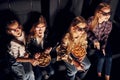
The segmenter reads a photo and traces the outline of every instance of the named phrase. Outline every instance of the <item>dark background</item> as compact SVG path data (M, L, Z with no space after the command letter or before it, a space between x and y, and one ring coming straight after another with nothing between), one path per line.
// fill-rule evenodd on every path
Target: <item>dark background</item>
M4 31L5 24L8 19L12 19L15 18L19 20L24 27L27 33L28 32L31 26L32 21L28 20L31 18L34 19L38 12L42 13L46 18L48 25L48 27L50 31L50 35L53 45L57 43L56 42L60 40L62 36L66 31L72 19L76 16L82 16L86 19L93 15L95 9L97 5L101 2L105 1L110 3L112 8L112 13L111 20L113 23L113 28L109 38L109 42L111 43L112 51L113 54L112 55L113 60L112 67L111 76L111 80L119 80L120 78L118 73L120 72L120 46L119 48L120 42L120 1L118 0L0 0L0 46L0 63L4 62L4 55L3 51L5 51L5 43L1 43L7 41L5 36ZM91 67L85 79L88 80L97 80L96 70L94 67ZM1 74L3 72L0 72L0 76ZM59 77L58 75L57 77Z

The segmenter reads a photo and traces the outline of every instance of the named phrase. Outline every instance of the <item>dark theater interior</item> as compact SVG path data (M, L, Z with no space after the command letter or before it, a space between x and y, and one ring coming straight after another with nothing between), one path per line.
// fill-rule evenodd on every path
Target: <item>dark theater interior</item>
M11 75L11 70L10 68L11 64L9 64L7 52L7 48L6 46L8 42L9 37L6 36L5 31L6 22L11 19L15 19L19 20L27 34L29 30L30 30L32 22L36 17L38 13L41 13L46 19L48 28L50 33L49 36L51 43L52 46L54 46L60 41L62 37L66 32L70 23L74 17L78 16L82 16L83 17L87 20L90 16L93 16L95 10L98 4L102 2L106 2L110 4L112 9L111 11L112 13L110 19L112 22L112 30L109 36L108 41L110 43L112 55L112 66L110 76L110 80L120 80L120 73L119 75L120 69L120 0L0 0L0 80L14 80L12 73ZM66 68L63 63L64 62L60 61L56 63L56 55L52 54L53 61L53 65L55 72L55 74L51 76L48 80L69 80L66 76ZM88 50L88 57L91 62L91 64L90 68L88 72L83 80L104 80L104 76L100 79L97 77L96 64L96 58L94 54ZM75 80L81 80L76 76ZM103 69L103 73L104 75L104 67Z

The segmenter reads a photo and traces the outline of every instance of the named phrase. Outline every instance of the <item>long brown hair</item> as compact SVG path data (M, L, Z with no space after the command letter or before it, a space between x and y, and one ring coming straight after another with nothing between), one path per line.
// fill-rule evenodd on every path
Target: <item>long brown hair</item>
M38 24L45 24L45 27L47 27L47 23L45 18L41 15L36 23L34 23L30 31L30 35L35 36L35 28L36 28Z
M97 7L95 11L93 19L90 26L90 30L93 30L96 26L98 23L98 18L99 20L98 13L102 8L106 7L111 9L110 5L108 3L102 2L104 3L100 3Z

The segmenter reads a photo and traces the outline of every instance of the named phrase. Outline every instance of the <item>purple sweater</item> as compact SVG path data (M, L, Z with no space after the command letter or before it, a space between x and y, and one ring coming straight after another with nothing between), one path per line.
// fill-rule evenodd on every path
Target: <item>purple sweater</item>
M93 18L94 17L90 17L88 20L88 39L93 42L94 41L99 41L101 46L101 49L105 49L108 37L112 29L112 22L108 21L101 23L97 25L96 26L92 31L90 29L89 31L90 24Z

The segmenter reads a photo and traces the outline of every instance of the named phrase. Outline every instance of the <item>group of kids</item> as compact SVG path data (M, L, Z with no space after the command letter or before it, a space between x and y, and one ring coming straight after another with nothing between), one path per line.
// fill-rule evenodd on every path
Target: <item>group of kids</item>
M90 53L87 50L89 42L90 43L92 43L94 50L95 48L95 53L97 57L97 71L98 77L102 77L102 70L104 62L106 61L105 66L105 80L110 80L110 74L112 62L111 53L107 51L106 50L106 45L108 45L107 41L110 33L112 29L112 22L109 20L111 15L111 8L109 4L103 2L98 5L93 16L86 20L81 16L78 16L73 19L67 31L60 41L55 46L51 46L51 44L48 38L48 29L46 20L44 16L40 14L37 20L37 21L33 23L31 28L29 32L29 34L26 34L24 30L22 25L18 21L14 19L7 22L5 27L6 33L9 37L10 39L9 43L7 47L7 53L12 57L13 61L11 65L10 64L13 77L16 80L42 80L49 79L50 76L55 74L54 68L53 67L54 63L52 63L52 59L51 54L56 56L55 61L56 59L55 63L62 60L66 68L66 72L67 78L69 80L75 80L75 76L77 75L80 79L80 80L84 79L85 76L89 70L90 66L92 65L88 57L86 55Z

